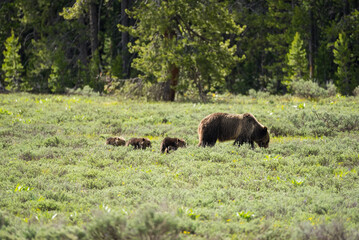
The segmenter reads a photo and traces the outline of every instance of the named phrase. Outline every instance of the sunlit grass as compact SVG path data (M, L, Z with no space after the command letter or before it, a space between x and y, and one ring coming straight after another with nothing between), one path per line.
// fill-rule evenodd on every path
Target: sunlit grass
M157 229L177 232L182 239L293 239L304 238L306 231L312 231L311 227L327 229L339 222L339 228L347 237L356 236L359 223L358 187L359 171L359 135L357 98L335 97L331 99L321 99L315 102L288 96L281 97L271 96L265 99L240 96L214 96L209 104L182 102L171 103L124 100L117 96L50 95L8 94L0 97L0 236L15 236L19 239L26 239L25 234L39 237L70 236L75 239L85 236L90 239L99 231L121 230L127 237L144 229L151 231ZM213 112L253 113L260 122L269 127L271 134L269 149L233 146L233 142L217 143L213 148L198 148L197 126L202 118ZM108 136L122 136L127 140L133 137L145 137L151 140L153 148L135 151L131 148L105 145ZM160 143L165 136L184 138L189 146L167 154L160 153Z

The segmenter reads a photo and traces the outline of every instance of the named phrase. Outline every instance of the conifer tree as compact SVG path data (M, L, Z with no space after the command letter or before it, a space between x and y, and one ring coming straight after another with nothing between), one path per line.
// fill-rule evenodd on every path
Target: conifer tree
M350 94L351 84L351 74L350 69L352 61L350 51L348 47L348 41L346 36L344 33L340 33L338 38L336 42L334 44L333 55L334 53L334 62L337 66L338 65L336 73L337 79L337 86L339 87L340 91L346 94Z
M292 82L297 81L301 79L306 79L308 74L308 61L307 61L305 49L303 49L303 41L300 36L300 35L297 31L296 33L290 47L289 51L286 56L287 58L287 67L283 70L287 73L287 77L284 78L283 84L287 86L287 89L290 89Z
M188 1L180 0L156 1L152 0L142 2L136 10L129 13L131 17L137 20L135 28L119 25L120 31L128 31L130 35L138 38L133 45L130 45L130 51L138 54L137 58L133 60L132 66L144 74L142 78L165 83L162 100L174 101L175 92L177 87L187 88L192 85L196 87L202 100L205 100L204 95L217 87L224 86L225 78L242 58L236 55L236 45L224 36L232 36L236 39L244 29L234 21L234 17L228 10L226 3L221 3L213 0L204 2L192 0Z
M23 71L23 67L19 53L18 53L21 47L19 43L18 44L18 39L14 34L13 29L11 32L11 36L6 39L5 45L5 49L3 52L4 57L4 61L2 65L2 71L4 72L5 76L5 80L6 88L9 90L21 90L21 75Z

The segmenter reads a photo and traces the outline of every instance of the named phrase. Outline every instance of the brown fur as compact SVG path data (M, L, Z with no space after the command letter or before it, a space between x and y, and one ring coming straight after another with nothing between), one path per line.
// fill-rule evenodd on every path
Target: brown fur
M161 145L160 149L162 153L167 152L165 153L169 153L170 150L176 150L180 147L186 147L186 143L183 139L175 138L165 137L167 138L164 138L161 144Z
M242 145L244 143L250 143L253 149L255 141L260 147L267 148L269 143L269 134L267 128L258 122L256 118L250 113L238 114L218 113L214 113L205 117L200 123L198 128L199 142L198 146L214 146L218 138L219 142L230 140L235 140L234 144Z
M145 138L133 138L129 140L126 144L126 146L130 146L130 145L134 147L136 149L146 149L147 147L151 147L151 141L149 139Z
M107 137L106 144L116 146L124 146L126 142L124 138L120 137L109 137L108 139Z

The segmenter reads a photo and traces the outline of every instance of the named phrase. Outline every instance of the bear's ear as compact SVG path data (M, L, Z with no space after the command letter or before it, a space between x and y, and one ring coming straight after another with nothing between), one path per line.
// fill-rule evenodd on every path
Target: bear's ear
M262 131L262 136L265 136L266 135L268 131L267 127L264 127Z
M267 128L268 127L263 127L265 128L261 128L256 131L256 137L259 138L259 139L264 137L268 133Z

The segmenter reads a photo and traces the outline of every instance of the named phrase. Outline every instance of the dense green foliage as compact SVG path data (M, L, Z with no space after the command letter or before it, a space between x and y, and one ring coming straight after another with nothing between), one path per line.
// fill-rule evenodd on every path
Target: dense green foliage
M9 89L18 89L19 91L20 87L21 74L23 71L23 67L21 63L20 56L18 53L20 49L20 45L18 44L18 40L19 39L14 36L14 32L12 31L10 37L6 40L5 45L6 50L3 51L4 58L4 62L2 65L2 70L5 74L5 78L4 80L7 85Z
M144 73L144 78L151 79L156 79L153 81L167 82L171 77L180 82L172 84L174 88L178 88L183 92L187 91L191 86L198 88L200 95L204 95L205 92L213 92L224 89L225 83L225 78L231 71L236 64L241 60L236 54L236 45L232 42L239 41L238 37L241 33L244 30L234 22L234 15L229 13L225 4L214 0L206 2L196 1L167 1L143 3L130 15L139 22L136 29L129 27L125 28L120 25L121 31L129 31L131 35L138 37L138 39L131 47L132 51L138 53L138 57L133 61L133 67ZM173 76L169 71L176 69L177 76ZM238 38L232 40L227 37L231 35Z
M271 93L285 93L290 78L303 75L304 80L312 80L322 86L332 81L338 88L341 94L350 95L359 84L359 30L359 2L354 0L311 1L307 0L269 0L259 1L237 0L220 1L164 0L135 1L125 0L74 0L70 1L28 0L6 0L0 2L0 54L6 49L6 39L10 38L12 28L20 46L18 63L25 67L20 80L12 79L21 82L27 91L49 93L64 93L69 88L82 88L87 85L98 92L112 92L123 87L124 83L118 79L139 78L141 83L152 84L159 82L170 82L161 91L173 90L171 97L162 97L166 100L173 100L175 91L178 96L196 90L201 96L217 92L248 93L249 89L267 91ZM8 69L0 72L0 89L6 88L10 90L15 83L8 83ZM295 51L299 51L301 58L299 75L295 72L293 59ZM300 49L293 43L294 36L300 36ZM0 60L1 66L9 56L1 54ZM237 61L244 56L245 61Z
M333 96L310 101L290 96L276 97L258 93L256 97L213 96L210 103L198 104L183 102L169 103L126 100L116 97L101 97L87 91L85 95L52 95L0 94L0 239L335 239L337 235L345 239L357 239L359 235L359 154L359 125L358 98ZM213 112L252 113L271 130L271 141L268 149L256 148L252 150L248 144L237 148L232 142L218 143L212 148L198 148L197 126L202 118ZM142 150L105 145L106 137L117 135L126 138L145 136L151 139L153 148ZM189 146L166 155L160 153L160 143L164 136L185 138Z
M289 66L285 70L288 74L284 83L287 87L289 89L292 87L293 83L294 83L302 79L308 79L307 72L308 72L307 65L308 67L308 62L306 58L306 53L304 49L303 48L303 42L300 37L300 34L297 32L295 35L287 56L287 66Z

